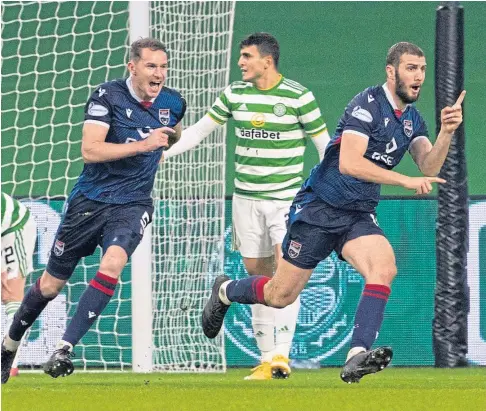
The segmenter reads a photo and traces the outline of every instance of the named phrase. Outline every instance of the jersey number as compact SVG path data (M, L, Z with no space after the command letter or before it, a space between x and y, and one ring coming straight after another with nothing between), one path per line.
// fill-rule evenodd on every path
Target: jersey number
M4 252L5 260L6 264L11 264L15 262L14 251L12 246L11 246L4 248Z

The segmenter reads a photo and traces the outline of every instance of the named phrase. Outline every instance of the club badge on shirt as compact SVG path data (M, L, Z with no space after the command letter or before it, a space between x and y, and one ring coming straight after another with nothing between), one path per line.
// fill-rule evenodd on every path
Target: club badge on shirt
M413 132L413 128L412 121L410 120L404 120L403 122L404 128L404 132L406 135L406 136L410 138L412 136Z
M162 125L166 126L169 124L170 120L170 109L159 109L159 119Z

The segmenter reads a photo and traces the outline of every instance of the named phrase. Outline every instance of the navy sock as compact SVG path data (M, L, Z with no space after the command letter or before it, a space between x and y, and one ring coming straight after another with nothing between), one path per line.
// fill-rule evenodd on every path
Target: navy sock
M366 284L356 311L353 333L351 343L351 348L358 347L363 347L369 350L377 337L383 320L385 308L390 292L390 288L384 285Z
M98 271L96 275L91 281L89 285L80 298L77 309L64 334L62 340L66 341L75 346L86 333L102 312L114 294L117 282L117 279L105 275Z
M232 302L236 302L246 304L261 304L266 305L264 298L264 291L263 293L264 285L271 279L265 276L250 276L244 279L231 281L227 286L226 291L226 297Z
M42 295L40 291L40 276L37 281L31 286L25 295L21 304L14 316L12 324L9 330L9 337L15 341L20 341L28 328L32 325L42 312L46 306L53 298L47 298Z

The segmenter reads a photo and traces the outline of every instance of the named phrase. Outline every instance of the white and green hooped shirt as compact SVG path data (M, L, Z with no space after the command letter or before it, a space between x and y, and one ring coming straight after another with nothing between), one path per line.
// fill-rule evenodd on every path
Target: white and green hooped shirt
M30 212L28 208L17 200L2 192L1 199L1 235L2 237L9 233L17 231L23 228L25 224L29 218Z
M236 122L235 132L237 140L235 159L235 194L247 198L277 200L292 200L303 182L304 153L307 141L306 134L313 138L327 129L316 101L311 91L294 81L281 77L280 81L270 89L260 90L251 83L238 81L227 87L208 112L211 118L220 124L224 124L232 116Z

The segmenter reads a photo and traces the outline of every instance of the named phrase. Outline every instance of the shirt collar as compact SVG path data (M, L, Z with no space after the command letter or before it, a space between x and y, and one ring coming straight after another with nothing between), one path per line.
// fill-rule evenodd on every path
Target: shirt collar
M403 112L405 112L410 104L407 104L404 108L403 110L398 109L398 107L395 102L389 89L386 82L382 85L382 89L383 88L388 101L394 110L399 110Z
M137 102L141 102L143 101L135 92L132 83L132 78L130 75L126 80L126 84L131 95ZM149 101L152 103L154 102L156 98L154 98Z

